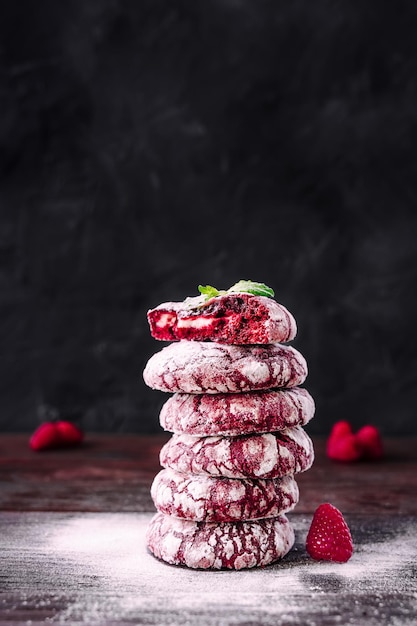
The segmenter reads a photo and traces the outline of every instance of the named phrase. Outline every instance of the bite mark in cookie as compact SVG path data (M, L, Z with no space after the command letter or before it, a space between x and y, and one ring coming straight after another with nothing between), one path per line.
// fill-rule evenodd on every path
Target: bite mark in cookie
M232 479L198 475L188 475L169 469L164 469L157 474L151 486L151 494L156 507L160 511L168 515L195 521L218 522L240 521L274 517L292 510L298 501L299 493L297 484L292 476L287 476L280 479Z
M294 543L294 531L284 515L273 518L254 521L219 523L198 522L183 520L158 512L151 521L147 531L147 544L150 551L157 557L168 563L198 569L230 569L237 570L259 566L265 566L278 560L286 555Z
M163 467L170 468L186 474L221 476L229 478L278 478L307 470L312 465L314 458L314 451L311 439L301 427L297 426L280 432L230 437L222 436L196 437L189 435L173 435L170 439L162 448L160 454L160 462Z
M230 393L238 393L284 387L294 387L303 383L307 376L308 371L305 359L294 347L277 343L266 345L229 345L216 343L181 341L169 345L151 357L147 363L143 373L145 383L152 388L168 392L178 392L199 394Z
M162 407L159 418L161 426L168 431L176 433L184 433L199 436L220 435L234 435L254 433L261 433L280 430L297 425L306 425L314 415L315 409L314 400L307 390L299 387L294 388L268 391L249 392L238 394L192 394L176 393L167 400Z

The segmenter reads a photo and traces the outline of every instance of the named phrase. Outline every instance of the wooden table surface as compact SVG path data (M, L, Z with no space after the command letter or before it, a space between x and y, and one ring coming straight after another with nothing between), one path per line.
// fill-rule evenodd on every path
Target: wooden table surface
M154 511L149 492L151 481L159 470L158 453L167 436L90 435L79 449L34 453L28 449L28 435L0 435L0 623L12 625L42 623L123 624L225 626L276 625L340 626L349 625L417 625L417 439L394 439L385 441L386 456L381 462L346 464L333 463L324 456L324 441L315 439L316 461L311 469L298 477L301 500L289 517L296 531L296 545L281 562L261 569L208 572L166 565L147 553L144 537L147 525ZM315 507L327 500L342 510L350 526L355 546L354 555L347 564L339 564L313 561L305 551L305 538Z

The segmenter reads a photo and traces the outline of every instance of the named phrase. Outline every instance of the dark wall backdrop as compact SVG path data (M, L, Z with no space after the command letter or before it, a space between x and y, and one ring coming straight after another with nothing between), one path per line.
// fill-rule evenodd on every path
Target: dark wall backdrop
M32 431L42 418L58 415L76 420L88 431L159 432L158 411L166 396L145 387L141 372L150 355L164 346L150 338L145 311L163 301L196 295L199 282L225 289L242 277L264 282L275 289L277 299L292 311L300 328L294 344L308 359L310 372L306 385L318 403L316 417L309 427L310 433L325 433L336 419L350 419L355 426L375 422L385 434L416 434L417 204L417 5L414 1L346 0L194 0L71 0L67 2L21 0L2 4L0 19L0 430Z

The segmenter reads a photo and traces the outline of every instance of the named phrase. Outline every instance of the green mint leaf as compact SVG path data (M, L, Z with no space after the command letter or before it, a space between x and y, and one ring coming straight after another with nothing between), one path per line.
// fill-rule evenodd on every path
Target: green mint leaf
M204 286L199 284L198 288L199 292L203 295L205 295L207 299L218 296L220 292L214 287L209 285Z
M222 295L230 293L237 293L241 292L259 296L263 296L273 298L275 294L273 290L265 284L248 280L240 280L227 290L221 290L209 285L199 285L198 290L202 295L206 296L206 300Z
M238 292L242 292L249 293L253 295L264 296L271 298L275 295L273 290L269 287L263 283L256 282L248 280L241 280L228 289L228 293Z

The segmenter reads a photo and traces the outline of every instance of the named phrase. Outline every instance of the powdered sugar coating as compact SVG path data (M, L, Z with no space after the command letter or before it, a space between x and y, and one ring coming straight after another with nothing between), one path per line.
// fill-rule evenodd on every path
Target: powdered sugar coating
M287 554L294 543L294 530L284 515L274 518L246 522L212 523L183 520L158 512L152 519L147 530L147 544L150 551L157 557L170 564L184 565L190 568L209 569L232 569L237 570L259 566L265 566L278 560Z
M253 433L260 433L281 430L298 425L306 425L314 415L315 409L314 400L307 390L299 387L269 391L248 392L239 394L190 394L176 393L167 400L162 407L159 418L161 426L167 431L201 436L218 435L235 435Z
M297 330L296 321L290 312L282 305L270 298L263 296L257 296L246 293L231 293L206 300L205 296L189 298L182 302L166 302L153 309L149 310L147 315L152 336L156 339L164 341L175 341L180 340L203 341L208 340L231 344L264 344L289 341L295 338Z
M224 436L197 437L184 434L174 434L162 448L160 452L160 462L163 467L170 468L186 474L203 474L233 478L278 478L286 475L290 475L307 470L312 465L314 458L314 453L312 441L302 427L298 426L278 432L230 437Z
M157 474L151 486L151 494L156 507L160 511L166 514L185 519L197 521L220 522L240 521L274 517L292 510L298 501L299 493L297 484L292 476L286 476L280 479L238 479L222 478L200 475L186 475L170 469L164 469Z
M179 392L199 394L230 393L237 393L282 387L293 387L302 384L306 378L308 372L305 358L295 348L278 343L263 346L257 345L230 345L208 342L194 342L184 340L167 346L152 356L146 364L143 374L145 383L151 388L169 392Z

